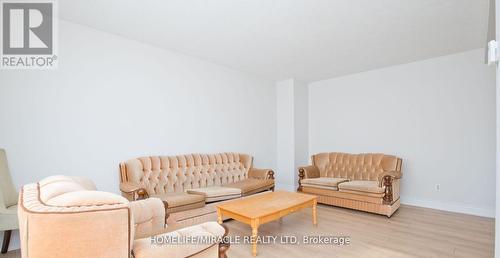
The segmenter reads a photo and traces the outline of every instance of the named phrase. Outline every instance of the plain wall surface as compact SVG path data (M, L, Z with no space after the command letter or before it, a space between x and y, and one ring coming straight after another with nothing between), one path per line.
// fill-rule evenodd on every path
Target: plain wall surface
M17 187L56 174L84 176L92 179L100 190L119 193L119 181L118 164L122 161L144 155L172 155L190 153L240 152L254 155L254 166L262 168L274 168L276 156L275 93L274 82L262 79L228 68L71 23L60 21L59 26L59 68L55 70L32 71L0 71L0 148L6 149L12 176Z
M308 160L308 93L308 85L293 78L276 82L276 91L277 133L277 147L276 188L282 190L295 191L298 186L298 166L300 166Z
M295 119L294 110L294 79L287 79L276 83L276 104L277 122L276 120L277 136L276 146L277 152L277 161L275 179L276 177L276 188L280 190L294 191L294 178L295 144L295 136L294 123Z
M348 152L352 153L373 152L380 152L397 155L403 159L403 175L401 189L401 201L408 204L493 217L495 206L495 68L484 65L484 49L479 49L458 54L407 64L311 83L309 87L310 118L310 154L321 152ZM436 184L440 184L440 191L436 190Z

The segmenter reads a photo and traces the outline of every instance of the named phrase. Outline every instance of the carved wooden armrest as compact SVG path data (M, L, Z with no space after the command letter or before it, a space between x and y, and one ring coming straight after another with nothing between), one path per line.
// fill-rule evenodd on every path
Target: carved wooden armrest
M320 177L320 173L318 168L316 166L312 165L311 166L299 167L299 180L298 182L299 186L297 190L299 191L303 191L302 190L301 180L308 178L318 178Z
M274 179L274 171L270 169L261 169L251 168L249 172L249 177L259 179Z
M146 189L142 187L135 183L129 182L124 182L120 183L120 191L126 194L128 194L132 195L132 198L135 202L135 200L139 200L149 198L149 195Z
M383 198L383 203L386 204L391 204L393 200L393 190L392 188L393 180L401 178L401 172L395 171L388 171L379 175L379 186L385 188L385 194Z

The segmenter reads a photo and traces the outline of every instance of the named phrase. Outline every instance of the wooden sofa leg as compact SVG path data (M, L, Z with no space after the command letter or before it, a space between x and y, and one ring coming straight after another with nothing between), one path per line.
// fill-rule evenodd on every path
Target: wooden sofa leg
M269 189L273 192L275 191L275 186L274 186Z
M221 243L219 243L219 258L227 258L227 257L226 253L230 246L230 243L225 241L227 236L229 232L229 230L226 225L222 224L221 225L223 228L224 226L225 232L222 239L223 239Z
M1 253L4 254L8 251L8 247L10 243L10 241L12 230L6 230L5 232L4 230L3 242L2 246Z

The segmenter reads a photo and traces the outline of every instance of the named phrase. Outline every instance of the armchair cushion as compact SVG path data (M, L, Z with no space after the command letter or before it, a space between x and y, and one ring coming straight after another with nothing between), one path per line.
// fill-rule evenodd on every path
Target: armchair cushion
M92 181L88 180L89 179L74 177L56 175L58 176L51 176L41 180L38 184L40 188L40 198L42 202L46 202L51 199L57 196L70 192L92 190L96 190L96 188Z
M129 203L125 198L115 194L107 192L97 191L80 191L70 192L58 195L46 201L47 205L62 207L82 206L101 205L124 204Z
M184 193L182 192L167 192L169 193L157 194L150 196L155 197L160 199L167 204L167 212L175 212L187 210L196 208L205 207L205 197L204 195Z
M260 179L248 178L248 179L224 185L226 187L237 188L241 190L241 194L243 195L257 191L268 189L274 186L274 180L272 179L263 179L265 180Z
M310 178L302 179L301 181L301 185L304 186L315 187L317 186L329 188L336 191L339 183L350 181L348 180L350 179L340 178L318 177L320 178Z
M362 194L371 196L376 197L383 197L385 194L385 190L383 187L379 187L379 182L377 181L359 181L355 180L355 181L344 182L339 184L338 187L340 191L354 193Z
M186 190L187 193L193 194L197 194L202 195L206 197L206 202L211 202L224 200L237 198L241 196L241 189L237 188L215 186L213 187L200 188L190 189Z
M152 239L148 238L139 239L134 241L133 253L135 258L166 257L188 257L206 251L211 251L217 258L218 254L218 239L222 238L226 233L225 228L215 222L208 222L201 224L181 229L171 232L156 236ZM182 244L172 244L168 243L169 240L179 242ZM206 241L211 238L214 241Z

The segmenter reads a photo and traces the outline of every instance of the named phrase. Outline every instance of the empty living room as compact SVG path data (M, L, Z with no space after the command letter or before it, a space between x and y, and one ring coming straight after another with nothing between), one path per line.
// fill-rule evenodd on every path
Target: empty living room
M326 258L425 257L500 258L500 227L495 218L500 216L500 49L500 0L123 0L0 0L0 258L251 258Z

